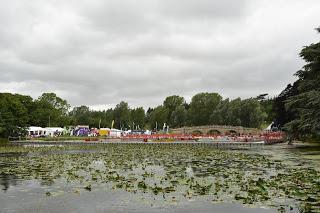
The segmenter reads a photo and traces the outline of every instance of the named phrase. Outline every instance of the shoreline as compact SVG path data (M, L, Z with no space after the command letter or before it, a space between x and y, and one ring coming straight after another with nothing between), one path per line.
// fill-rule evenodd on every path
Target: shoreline
M7 144L14 145L67 145L74 146L85 145L98 145L119 144L117 145L126 144L131 144L142 145L140 144L149 145L190 145L205 146L219 148L257 148L261 147L274 145L275 143L271 144L265 143L261 141L259 142L207 142L185 141L177 141L171 142L173 141L167 142L162 141L156 142L152 141L148 142L138 141L122 141L119 139L115 140L106 142L88 141L89 142L81 141L55 141L47 142L49 141L44 142L32 141L12 141Z

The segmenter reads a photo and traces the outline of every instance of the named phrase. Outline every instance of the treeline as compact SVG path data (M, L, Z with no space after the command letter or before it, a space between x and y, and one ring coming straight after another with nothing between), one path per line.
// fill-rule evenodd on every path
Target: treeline
M79 106L72 109L66 100L64 100L53 93L44 93L38 98L34 100L29 96L6 93L0 93L0 137L15 136L23 134L28 126L58 126L81 125L88 125L91 127L111 127L112 123L114 128L125 129L162 129L165 123L170 128L186 126L193 126L214 124L221 125L239 125L247 127L259 127L272 121L272 99L265 99L266 94L257 97L242 100L239 98L233 100L223 99L218 93L200 93L193 96L191 102L187 103L183 97L176 95L165 98L163 104L154 108L149 108L146 112L143 107L131 108L127 103L122 101L113 108L102 110L92 110L86 106Z
M299 78L294 83L287 86L274 101L274 108L276 123L276 125L281 126L291 134L293 138L298 138L302 136L313 137L320 137L320 42L304 47L300 53L300 55L306 62L302 69L296 72L295 75ZM320 33L320 28L316 28L317 32Z

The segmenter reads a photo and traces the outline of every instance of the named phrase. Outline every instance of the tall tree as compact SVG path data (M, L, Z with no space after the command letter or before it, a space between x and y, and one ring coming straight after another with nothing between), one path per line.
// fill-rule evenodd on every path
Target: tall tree
M210 116L210 122L211 124L220 125L230 125L231 122L230 121L228 111L229 113L230 102L229 104L229 99L224 99L226 100L221 101L216 108L212 113Z
M72 124L75 125L88 125L90 120L90 111L89 107L82 105L83 106L76 107L75 106L69 114L71 116Z
M114 118L114 112L112 108L110 108L106 110L105 113L105 120L102 125L104 127L110 127L111 129L112 122Z
M263 111L260 104L257 99L251 98L250 99L246 99L241 102L240 114L241 126L247 127L260 128L263 123L263 122L267 116L265 112L263 112Z
M171 119L171 123L168 125L171 125L172 128L181 127L186 125L187 115L187 110L186 110L184 105L180 105L172 112Z
M274 121L274 125L279 128L283 127L285 124L295 119L296 115L296 113L292 110L287 109L285 106L286 103L289 98L298 94L298 88L299 80L292 84L288 84L286 88L275 98L273 105L273 112L275 116Z
M273 98L265 97L269 94L262 94L255 98L260 103L262 111L265 113L266 117L264 122L269 125L270 123L274 121L275 117L274 106L275 99Z
M218 105L222 100L222 98L219 94L215 93L199 93L192 97L189 110L188 112L191 125L197 125L197 126L201 125L205 125L209 124L211 115Z
M163 103L163 106L167 109L168 113L167 122L170 126L174 126L174 119L176 119L172 117L173 112L180 106L183 106L185 102L184 98L180 96L176 95L174 95L166 98Z
M131 113L131 118L132 126L130 125L132 129L134 129L138 127L141 129L144 128L145 124L145 110L141 107L137 107L139 108L132 109L130 113Z
M157 126L157 130L161 129L165 122L166 123L167 123L168 111L168 109L161 105L155 108L151 111L150 115L149 124L151 129L155 129Z
M16 95L8 93L0 93L0 137L17 136L25 134L26 129L29 125L29 111L28 107L30 107L32 98L28 96Z
M68 124L69 124L68 109L69 111L70 106L67 101L59 97L54 93L44 93L36 100L35 101L35 109L33 114L34 116L33 117L35 125L42 126L64 126Z
M320 42L304 47L300 53L300 56L305 60L307 64L300 70L294 74L299 78L298 89L298 94L293 96L289 97L286 103L286 110L296 113L296 117L291 121L284 126L289 130L295 132L299 132L302 134L316 134L320 135L320 69ZM316 29L320 34L320 27Z
M122 101L118 104L117 104L114 110L114 114L115 126L116 127L120 129L124 129L129 127L130 123L130 110L127 102Z
M237 126L252 127L259 128L263 124L265 119L267 115L263 109L259 101L255 98L253 98L242 100L238 98L231 101L228 99L221 101L217 107L212 113L210 118L212 124Z

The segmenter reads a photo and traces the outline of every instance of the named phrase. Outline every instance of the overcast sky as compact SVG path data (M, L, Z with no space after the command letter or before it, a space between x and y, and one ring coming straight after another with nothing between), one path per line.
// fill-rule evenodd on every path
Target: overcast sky
M313 29L320 25L320 0L314 0L181 0L29 0L0 0L0 92L8 92L25 94L36 98L44 92L54 92L59 96L68 100L72 106L87 105L97 109L113 107L122 100L127 101L132 106L155 106L161 104L165 97L176 94L183 96L189 101L192 96L199 92L218 92L225 98L245 98L268 92L271 96L279 94L284 87L296 79L292 76L305 63L299 58L298 54L302 47L319 41L320 35Z

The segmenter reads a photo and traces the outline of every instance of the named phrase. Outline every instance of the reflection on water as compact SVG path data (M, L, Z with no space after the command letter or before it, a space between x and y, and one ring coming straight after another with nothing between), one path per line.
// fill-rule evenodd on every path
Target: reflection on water
M14 175L0 174L0 185L2 186L2 190L5 191L7 191L10 185L11 186L15 186L17 183L17 177Z
M39 204L40 199L42 208L54 208L55 202L64 201L69 203L63 209L73 211L80 199L88 199L83 209L108 203L107 207L102 205L100 211L113 210L110 206L114 203L114 208L123 206L123 211L134 210L138 212L147 209L147 212L164 210L169 211L198 211L209 212L215 209L225 213L233 210L246 212L250 211L246 207L258 207L254 212L286 211L290 212L307 211L319 211L320 189L319 162L320 147L293 149L285 145L269 146L262 149L238 150L218 150L208 146L204 147L188 145L147 145L143 144L127 145L110 144L103 146L20 147L16 146L0 147L0 183L3 189L0 193L0 205L5 207L3 211L20 211L14 206L14 202L21 202L22 198L29 201L21 205L32 209ZM114 200L118 196L122 198Z

